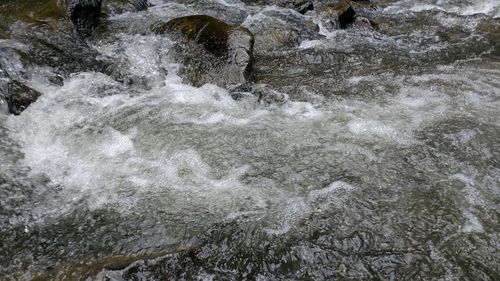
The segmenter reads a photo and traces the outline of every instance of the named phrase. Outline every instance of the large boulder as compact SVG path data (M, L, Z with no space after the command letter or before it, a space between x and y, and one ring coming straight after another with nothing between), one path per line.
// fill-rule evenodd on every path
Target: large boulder
M89 37L98 25L101 13L102 4L102 0L71 0L68 9L68 16L75 27L77 33L83 37Z
M252 70L254 36L248 29L238 26L231 25L212 17L205 15L193 15L173 19L166 23L162 24L156 24L153 30L157 33L169 33L175 38L184 39L201 46L206 51L217 60L215 69L208 64L201 68L209 70L208 77L216 78L213 81L205 81L208 79L200 79L195 84L210 83L210 82L224 86L228 85L241 84L251 80ZM196 52L189 55L203 57L207 54L196 53L197 48L192 48ZM214 77L213 72L217 72L219 77ZM206 63L213 64L210 58ZM207 77L205 74L201 74L197 76Z

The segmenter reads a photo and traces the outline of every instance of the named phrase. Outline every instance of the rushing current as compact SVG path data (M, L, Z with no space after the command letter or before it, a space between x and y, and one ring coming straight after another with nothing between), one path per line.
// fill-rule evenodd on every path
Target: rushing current
M104 29L87 41L92 50L114 62L115 71L141 82L125 83L108 73L75 67L72 59L45 63L39 37L51 40L54 33L38 31L29 20L16 19L0 23L0 65L43 95L19 116L0 114L0 280L500 280L500 2L492 0L467 0L373 1L378 7L367 12L380 26L379 31L360 26L338 29L327 20L327 15L315 10L302 15L288 7L264 1L214 0L184 1L153 0L147 11L108 12ZM249 92L234 100L229 90L209 83L194 87L180 74L181 63L171 51L175 43L168 35L157 35L148 30L153 22L191 14L207 14L250 29L255 35L255 80L283 97L279 102L263 102ZM285 35L294 37L292 44L279 44ZM32 50L33 60L22 56Z

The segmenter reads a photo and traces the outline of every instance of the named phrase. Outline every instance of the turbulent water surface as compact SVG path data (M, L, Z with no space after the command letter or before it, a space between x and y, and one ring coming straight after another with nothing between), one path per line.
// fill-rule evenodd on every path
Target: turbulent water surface
M19 116L0 115L0 280L337 280L500 280L499 224L500 190L500 6L498 1L476 0L374 1L379 7L366 13L380 24L378 32L359 25L340 31L318 10L302 15L288 8L259 1L218 0L186 1L154 0L146 12L108 13L103 29L87 41L93 53L114 63L112 73L98 70L95 63L80 69L68 55L77 52L71 44L58 50L61 61L46 60L56 48L42 48L43 38L56 45L60 43L51 28L22 19L0 21L0 67L44 94ZM254 78L285 97L279 102L264 103L249 93L234 100L229 91L213 84L194 87L180 75L181 62L171 51L176 42L167 36L154 34L148 30L153 21L202 12L248 28L256 34Z

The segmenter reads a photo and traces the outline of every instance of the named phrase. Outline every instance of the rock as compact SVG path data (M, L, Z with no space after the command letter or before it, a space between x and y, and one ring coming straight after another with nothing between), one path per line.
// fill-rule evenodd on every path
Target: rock
M29 87L18 81L11 79L10 75L4 70L0 67L0 112L13 114L18 115L28 107L32 103L36 101L41 94L37 91Z
M279 19L271 17L262 17L257 20L246 23L248 28L255 34L255 52L270 51L298 46L300 41L300 35L298 30L284 23Z
M99 23L99 19L101 14L102 0L71 0L68 10L68 16L73 24L78 34L83 37L87 37L91 35Z
M78 35L74 32L74 28L69 21L61 21L56 24L35 23L31 24L25 24L21 22L16 23L10 34L12 41L8 45L4 42L4 50L8 50L10 56L18 56L22 65L34 65L51 67L54 73L63 77L67 77L72 73L86 71L92 71L108 73L107 70L112 63L112 60L102 55L96 50L92 48ZM14 78L19 76L19 73L14 73L10 70L9 74ZM30 48L21 47L24 45Z
M314 10L314 5L312 1L310 0L295 0L293 3L295 10L302 14L304 14L309 11Z
M259 84L261 85L255 85L252 89L251 93L258 98L258 103L265 105L280 104L284 104L287 100L287 96L281 93L274 90L269 86L264 84Z
M353 8L350 4L348 0L341 0L334 8L334 9L336 13L340 28L346 28L346 27L354 22L356 17L356 13Z
M41 95L41 93L17 81L14 80L9 83L8 88L8 94L6 98L7 104L8 102L9 112L13 114L18 115L28 107L32 103L36 101Z
M287 49L297 47L301 41L319 39L320 35L318 34L319 28L317 24L309 17L304 16L287 9L271 9L264 10L254 15L250 16L243 22L242 26L246 27L254 34L255 40L254 55L259 53L271 51Z
M337 20L338 28L344 29L350 26L365 27L371 28L375 30L379 30L379 25L371 19L373 15L377 10L377 7L369 1L363 0L355 1L357 0L341 0L334 6L326 5L326 14L330 16L335 15Z
M0 13L2 20L6 20L6 23L9 24L14 21L19 20L28 22L39 21L61 20L65 17L67 9L67 0L49 0L27 1L2 0L0 6Z
M222 80L218 79L215 83L221 85L227 85L244 83L252 79L252 70L254 35L247 29L242 27L230 25L224 22L209 16L203 15L193 15L174 19L164 24L158 24L153 28L156 33L161 33L168 32L175 36L176 35L202 46L207 51L214 56L219 59L219 70L224 77ZM200 82L211 82L201 78ZM207 69L212 66L206 66Z

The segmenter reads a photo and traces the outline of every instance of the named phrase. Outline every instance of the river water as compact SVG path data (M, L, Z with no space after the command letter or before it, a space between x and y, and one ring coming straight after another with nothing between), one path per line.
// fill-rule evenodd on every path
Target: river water
M70 70L62 76L63 86L49 82L61 72L55 67L38 63L27 64L18 53L33 47L28 42L6 37L0 41L2 66L44 94L19 116L0 115L0 280L447 280L499 280L500 134L500 4L496 1L380 1L379 8L369 14L381 22L379 31L358 27L340 30L330 27L318 13L299 14L291 10L254 1L221 0L177 1L154 0L148 11L111 14L106 21L107 29L87 42L95 50L116 62L118 70L142 81L128 85L103 72ZM169 51L175 43L167 36L154 35L147 30L155 20L196 13L208 14L259 31L258 21L276 20L296 28L299 40L296 45L269 49L256 43L256 80L285 95L282 102L262 103L249 93L236 101L226 89L210 84L194 87L179 75L180 63ZM315 22L321 27L314 35L300 29L299 21ZM10 35L25 31L21 22L11 23Z

